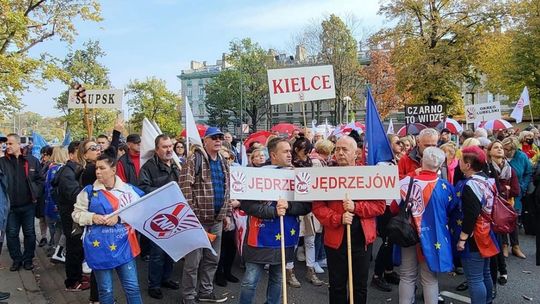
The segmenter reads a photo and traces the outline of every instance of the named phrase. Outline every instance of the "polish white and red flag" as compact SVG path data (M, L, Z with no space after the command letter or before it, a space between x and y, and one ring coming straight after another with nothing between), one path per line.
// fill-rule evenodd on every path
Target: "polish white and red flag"
M113 214L118 214L123 221L129 224L140 233L144 235L161 248L174 260L177 261L192 251L199 248L207 248L216 254L212 247L207 234L187 202L176 182L171 182L144 196L140 199L118 210Z

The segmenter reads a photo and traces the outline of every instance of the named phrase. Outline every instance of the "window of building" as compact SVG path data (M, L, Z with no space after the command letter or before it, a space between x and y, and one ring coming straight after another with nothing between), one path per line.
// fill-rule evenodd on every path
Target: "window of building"
M205 92L205 88L203 84L199 84L199 97L202 99L204 96Z
M192 86L192 80L187 80L186 82L187 86Z
M187 93L186 95L190 98L192 98L192 87L190 86L189 85L187 89Z
M199 115L204 116L205 114L205 105L202 103L201 103L198 105Z
M293 104L290 103L288 104L287 105L286 111L288 112L292 112L294 111Z

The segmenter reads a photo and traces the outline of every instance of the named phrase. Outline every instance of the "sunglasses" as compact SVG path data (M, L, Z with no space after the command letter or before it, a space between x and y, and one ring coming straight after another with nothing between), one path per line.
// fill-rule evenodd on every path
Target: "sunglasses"
M96 145L92 145L89 147L88 148L85 152L92 151L99 151L101 150L101 146L97 144Z
M210 136L211 139L214 140L224 140L224 135L214 135Z

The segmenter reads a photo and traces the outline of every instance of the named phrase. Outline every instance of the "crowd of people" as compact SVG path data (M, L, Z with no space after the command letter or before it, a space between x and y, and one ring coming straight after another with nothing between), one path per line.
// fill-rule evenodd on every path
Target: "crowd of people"
M202 145L186 145L185 140L161 134L154 139L154 156L141 165L141 136L133 133L122 140L123 124L117 123L111 137L102 134L95 139L71 142L67 147L43 147L40 159L35 158L28 147L23 147L17 134L0 137L5 147L0 158L0 229L6 232L7 246L12 262L10 271L32 270L36 246L43 247L54 263L64 263L66 292L72 292L90 289L90 303L114 303L113 272L117 273L128 303L142 303L141 286L154 299L163 299L162 288L177 290L181 288L182 303L210 302L219 304L228 298L214 292L214 285L240 284L239 304L255 303L256 290L261 277L268 271L265 304L281 303L283 281L291 288L300 288L305 281L295 275L295 263L306 262L306 282L315 286L325 285L318 275L328 270L330 303L348 303L348 272L346 226L350 225L354 294L355 303L368 303L369 270L373 254L375 267L370 284L375 288L389 293L398 284L399 303L415 303L417 284L422 286L424 303L439 303L438 273L451 272L465 275L466 280L457 289L468 290L472 303L491 303L497 296L497 284L504 285L510 280L505 259L511 254L522 259L527 258L519 243L520 230L537 235L536 265L540 265L540 225L535 224L540 218L540 132L533 126L518 133L513 129L495 131L480 129L453 134L448 130L424 129L417 136L387 134L394 158L378 165L394 165L398 167L402 199L392 200L345 200L307 202L234 200L229 195L230 167L245 163L249 166L285 170L296 167L365 166L364 134L354 131L325 138L324 134L298 130L289 135L274 134L264 142L251 142L244 154L232 135L214 127L208 127L203 135ZM172 181L178 183L184 196L207 233L217 257L210 249L196 249L184 257L180 284L173 273L174 261L158 246L126 223L113 212ZM496 195L504 197L521 216L513 231L507 234L494 233L482 215L490 215ZM387 225L403 206L411 212L410 221L419 237L419 243L409 247L400 247L390 241ZM148 272L147 285L139 283L136 259L140 256L139 263L147 262ZM282 278L281 239L285 242L286 277ZM233 275L232 266L238 260L245 271L241 278ZM382 239L381 246L375 251L372 246L378 237ZM246 225L245 235L237 233L241 225ZM8 299L9 293L0 292L0 299ZM35 228L36 218L39 223L39 240ZM280 217L283 217L284 231L280 230ZM24 236L22 251L19 234Z

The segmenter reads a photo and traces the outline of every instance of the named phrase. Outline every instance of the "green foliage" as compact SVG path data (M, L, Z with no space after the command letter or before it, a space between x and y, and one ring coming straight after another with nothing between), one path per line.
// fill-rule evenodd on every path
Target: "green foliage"
M130 123L134 125L136 131L140 131L142 127L142 122L145 117L152 121L156 121L162 131L167 134L173 136L179 135L181 130L181 114L180 110L181 102L181 98L176 94L168 90L165 81L151 76L144 81L134 80L128 85L126 94L130 96L127 104L133 111L132 117Z
M241 110L240 93L241 82L240 81L240 73L235 70L229 69L222 72L210 82L209 82L205 88L206 92L206 109L209 115L208 125L217 126L221 128L226 128L233 117L240 117Z
M357 96L360 96L360 90L363 83L361 80L361 71L358 59L358 53L357 42L354 38L351 31L343 21L337 16L332 14L326 19L322 21L321 26L322 29L319 38L320 39L321 51L319 56L321 63L329 64L333 65L335 80L336 96L334 103L336 123L342 121L345 114L345 105L342 101L347 96L351 97L353 105L357 100Z
M28 51L35 46L56 36L70 44L73 42L77 33L73 21L78 18L90 21L101 21L100 6L97 0L82 0L78 1L66 0L47 1L43 0L0 0L0 115L10 113L21 108L20 94L26 90L31 84L41 88L45 80L58 79L67 80L68 75L59 68L59 61L45 53L35 58L29 56Z
M230 42L230 50L226 60L233 67L222 72L206 85L206 107L210 117L209 123L224 127L228 125L232 116L239 118L242 112L244 122L249 122L251 126L252 130L257 130L257 126L263 117L268 114L269 106L267 75L267 69L271 68L275 65L273 56L269 55L258 43L254 42L249 38L245 38L241 40L235 40ZM241 96L244 104L241 110Z
M423 0L409 1L405 0L393 1L388 0L383 2L379 13L385 15L389 21L394 21L395 25L391 28L380 31L374 40L392 45L394 49L393 63L396 68L399 92L412 92L413 99L420 103L436 103L445 102L449 104L450 112L455 113L462 112L461 83L468 83L474 86L479 84L479 72L473 67L479 53L479 47L483 37L501 27L508 13L507 1L499 0L495 1L491 0L462 1L458 0Z
M540 0L522 1L521 13L521 21L513 32L513 38L511 44L511 56L509 65L506 66L508 79L508 84L506 92L510 98L510 102L513 106L519 98L524 86L528 87L533 113L536 115L540 114L540 52L536 46L540 44Z
M89 40L83 44L84 48L79 50L70 51L62 62L63 71L67 76L64 81L65 85L69 88L72 82L76 81L80 83L87 89L107 89L111 86L108 77L108 70L99 60L107 54L102 50L98 41ZM68 109L68 90L65 90L59 97L55 98L56 104L56 108L61 110L65 113L64 120L72 133L73 138L86 138L87 134L87 130L84 121L84 114L82 109ZM90 109L89 116L93 123L93 135L108 134L111 132L117 114L114 110L104 109Z

